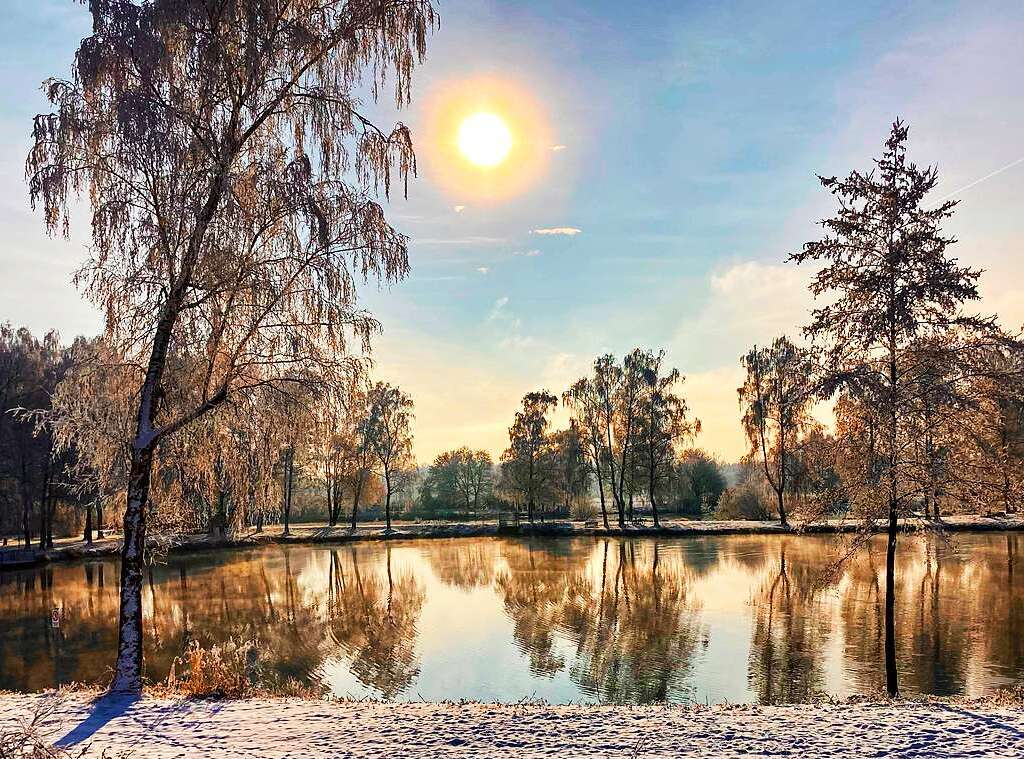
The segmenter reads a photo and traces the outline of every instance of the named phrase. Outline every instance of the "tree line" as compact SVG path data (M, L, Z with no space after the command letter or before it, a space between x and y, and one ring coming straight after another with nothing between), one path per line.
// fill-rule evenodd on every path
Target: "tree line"
M382 519L389 530L396 514L408 519L482 519L522 509L524 520L601 517L607 527L610 514L622 526L655 509L693 518L712 515L727 484L722 464L704 451L687 447L700 425L687 419L685 401L674 392L681 379L675 369L659 377L662 355L636 350L619 365L611 355L596 360L594 377L582 379L562 395L573 416L568 429L550 431L548 418L559 400L546 392L527 394L510 430L510 445L496 464L488 452L462 447L440 453L429 466L418 466L413 455L413 399L398 387L376 380L358 364L341 383L237 398L177 433L155 453L150 509L159 535L203 531L222 536L237 529L262 531L265 525L315 521L355 529L359 521ZM0 531L26 547L52 548L54 537L80 532L87 544L102 536L127 489L131 455L124 444L127 413L118 384L117 362L101 339L79 338L65 347L53 331L39 341L26 329L15 330L0 325L0 401Z
M51 111L35 117L26 171L31 201L51 234L67 234L76 198L88 198L92 244L75 281L105 316L103 334L66 350L9 330L2 435L5 514L16 510L27 542L33 513L47 543L59 500L119 503L122 544L117 662L111 688L138 692L142 682L142 583L149 540L188 526L261 525L278 514L288 529L301 475L321 485L329 522L355 516L371 491L379 487L389 528L396 499L411 491L411 399L397 387L369 380L364 359L381 324L357 305L359 285L397 282L409 273L408 240L388 222L378 198L416 173L410 132L404 125L378 127L363 112L359 94L392 92L397 107L411 100L411 78L438 20L427 0L340 4L323 0L226 4L190 1L142 4L114 2L90 4L93 33L80 44L69 76L44 83ZM758 501L756 487L771 489L779 519L788 521L794 496L805 496L807 516L845 510L888 526L886 664L892 659L892 580L899 522L925 508L931 522L958 504L996 497L1009 509L1019 492L1019 352L990 318L966 314L962 305L978 299L978 271L958 265L941 230L956 202L927 202L938 172L906 161L906 126L897 123L874 170L821 180L839 205L821 237L790 258L815 267L811 291L824 298L805 329L809 354L783 340L744 356L747 378L740 395L751 454L764 476L715 499L741 514ZM529 393L514 418L496 487L486 484L486 462L473 452L435 463L426 493L445 492L474 511L490 492L502 493L531 520L544 515L544 504L570 503L592 488L603 524L623 526L647 508L656 524L682 487L680 473L699 470L682 456L698 429L661 354L637 349L620 361L606 355L559 399L546 390ZM835 434L814 430L806 412L820 399L835 401ZM560 400L573 416L569 431L549 431L551 412Z

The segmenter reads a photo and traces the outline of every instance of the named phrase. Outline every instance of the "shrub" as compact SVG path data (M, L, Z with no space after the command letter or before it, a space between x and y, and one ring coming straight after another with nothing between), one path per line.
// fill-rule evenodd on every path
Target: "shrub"
M256 647L254 641L237 642L232 639L223 645L205 649L195 640L191 641L184 654L176 658L167 677L166 685L169 689L186 696L196 698L203 697L240 698L250 694L253 689L252 676L256 659Z
M599 506L589 498L577 498L572 501L570 507L570 515L572 519L579 521L584 521L596 519L600 512Z
M763 521L772 518L772 511L762 489L750 483L743 483L736 486L729 488L722 494L715 512L715 518L725 520L748 520Z

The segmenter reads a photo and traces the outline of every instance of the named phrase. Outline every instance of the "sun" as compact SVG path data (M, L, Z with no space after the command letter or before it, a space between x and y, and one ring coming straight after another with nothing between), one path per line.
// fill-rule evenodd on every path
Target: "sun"
M474 165L483 168L493 168L502 163L508 155L513 145L512 134L505 122L496 114L484 111L475 113L463 119L459 126L457 136L457 145L463 156Z
M453 206L471 202L475 206L504 202L525 192L541 179L554 155L550 147L556 142L551 132L550 120L535 89L510 79L491 76L468 77L433 81L422 102L422 125L417 131L417 160L422 159L422 175L443 190Z

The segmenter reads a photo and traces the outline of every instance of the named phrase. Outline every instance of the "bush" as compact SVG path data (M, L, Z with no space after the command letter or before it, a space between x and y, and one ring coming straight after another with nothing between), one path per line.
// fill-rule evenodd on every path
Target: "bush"
M719 462L703 451L696 449L683 452L675 470L668 501L668 510L674 510L682 514L698 518L713 512L726 486L726 481Z
M715 518L725 520L743 520L764 521L772 518L772 511L761 489L751 483L744 483L730 488L722 494L715 512Z
M595 503L589 498L577 498L572 501L570 507L570 517L575 520L580 521L586 521L598 518L600 512L599 505Z
M294 696L306 698L320 698L326 694L322 683L303 681L265 666L260 660L259 653L261 646L257 640L240 641L232 638L221 644L204 649L197 640L190 641L183 655L175 658L165 682L149 689L149 693L181 695L192 698L236 699L270 695L277 696Z
M238 643L232 639L222 646L215 646L209 649L202 648L197 641L192 640L184 654L175 660L167 677L166 685L171 690L186 696L196 698L216 697L221 698L240 698L251 694L253 687L251 675L254 669L257 649L253 641Z

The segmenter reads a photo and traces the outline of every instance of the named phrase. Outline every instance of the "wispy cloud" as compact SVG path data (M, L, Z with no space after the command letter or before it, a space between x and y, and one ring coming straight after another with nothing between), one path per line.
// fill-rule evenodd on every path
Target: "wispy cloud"
M509 301L509 296L500 296L494 303L488 315L487 320L489 321L493 321L497 319L501 316L504 309L507 305Z
M460 213L467 207L464 205L455 205L453 209L456 213Z
M575 227L554 227L550 228L540 228L532 230L530 234L544 235L567 236L574 236L580 234L582 230Z
M559 152L564 150L568 147L567 146L563 144L558 144L551 146L551 150L554 152Z
M541 251L537 249L528 249L530 250L519 251L515 251L511 254L514 256L529 257L536 257L542 255Z
M478 272L484 275L488 274L490 270L490 267L482 266L477 268Z

